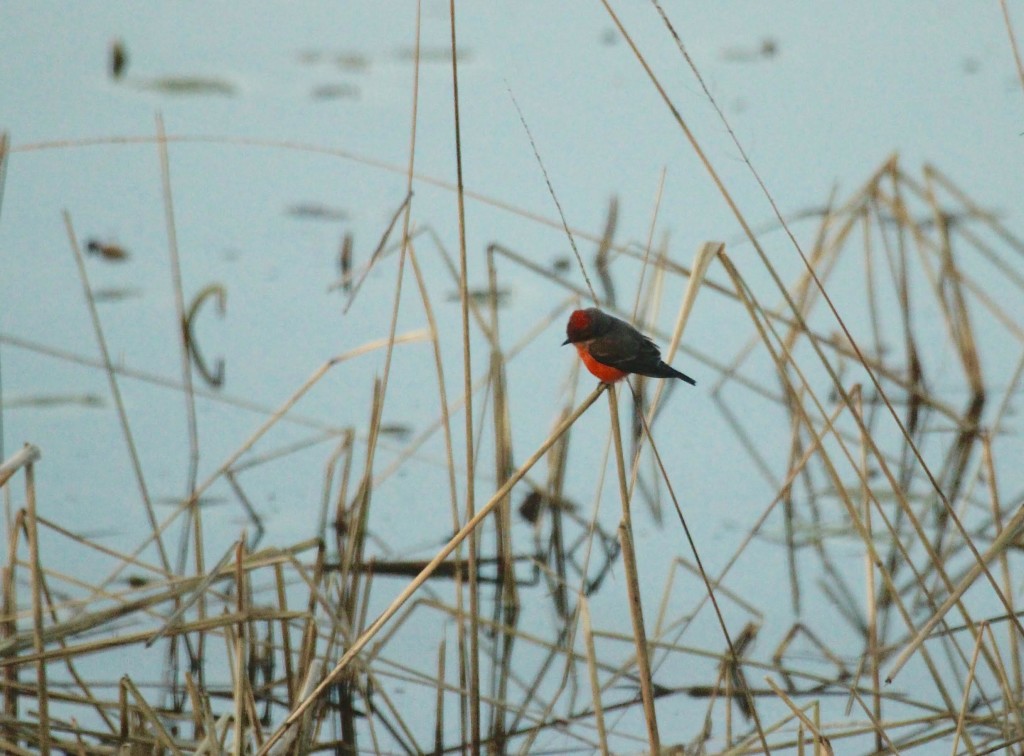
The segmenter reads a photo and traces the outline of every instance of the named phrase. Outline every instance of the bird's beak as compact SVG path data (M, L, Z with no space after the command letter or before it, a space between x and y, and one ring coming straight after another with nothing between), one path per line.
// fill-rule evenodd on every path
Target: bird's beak
M570 339L568 338L560 345L562 346L566 345L570 343Z

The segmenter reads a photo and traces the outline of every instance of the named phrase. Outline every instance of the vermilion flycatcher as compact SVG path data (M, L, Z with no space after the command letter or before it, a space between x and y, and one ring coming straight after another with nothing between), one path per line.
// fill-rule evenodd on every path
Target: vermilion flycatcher
M627 322L607 314L596 308L573 311L566 326L567 338L563 344L573 344L587 369L604 383L615 383L630 373L651 377L664 378L676 377L692 385L696 385L695 380L671 367L662 360L660 351L654 343Z

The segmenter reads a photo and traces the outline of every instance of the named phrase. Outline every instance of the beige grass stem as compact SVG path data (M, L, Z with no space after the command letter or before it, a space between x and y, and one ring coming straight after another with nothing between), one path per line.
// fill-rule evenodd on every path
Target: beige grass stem
M25 465L26 523L28 540L32 591L32 609L34 650L39 657L36 663L38 700L39 738L40 753L44 756L49 756L51 743L46 660L41 656L44 650L43 631L43 570L40 556L36 512L36 491L33 461L27 461Z
M77 266L93 328L106 370L109 386L118 414L137 486L144 505L145 511L151 530L151 539L156 545L164 571L171 572L171 565L165 549L161 532L150 495L118 383L112 367L112 363L86 269L85 263L69 212L65 210L62 215L70 246Z
M450 0L449 5L453 113L454 117L453 131L456 161L456 192L458 219L460 274L459 281L462 330L463 384L465 407L465 454L466 476L465 508L467 524L475 519L475 469L472 394L472 367L469 316L469 294L465 204L461 131L455 0ZM479 687L480 680L479 657L479 595L477 565L477 530L473 528L467 532L469 611L470 626L469 651L469 708L471 753L479 753L481 734Z
M655 705L655 699L640 588L640 583L635 554L630 506L616 392L613 387L607 391L613 440L622 510L622 520L618 529L621 545L627 592L636 648L636 659L649 745L652 754L660 753L660 742Z
M578 598L583 629L584 646L586 651L587 666L593 706L595 721L601 753L609 753L601 694L601 688L598 676L598 658L595 646L589 606L589 600L581 593Z
M1007 32L1013 56L1016 70L1023 90L1024 88L1024 68L1010 16L1008 6L1006 0L1000 0L1000 3Z
M161 184L171 277L176 315L179 323L178 333L181 363L182 383L184 388L189 445L189 462L187 482L187 494L191 494L197 481L199 458L199 446L190 354L185 327L186 315L173 197L171 185L170 166L163 116L158 112L155 117L158 155L160 164Z

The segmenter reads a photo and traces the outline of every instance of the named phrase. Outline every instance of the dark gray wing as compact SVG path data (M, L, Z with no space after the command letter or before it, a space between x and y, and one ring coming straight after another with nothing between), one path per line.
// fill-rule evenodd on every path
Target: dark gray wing
M658 366L663 365L659 349L650 339L635 333L624 333L620 335L607 335L591 342L589 346L590 355L601 363L623 371L656 377L666 377L672 374L658 371Z
M695 386L694 380L663 362L659 348L649 339L641 334L635 332L618 335L607 335L589 342L589 354L601 363L625 372L656 378L679 378Z

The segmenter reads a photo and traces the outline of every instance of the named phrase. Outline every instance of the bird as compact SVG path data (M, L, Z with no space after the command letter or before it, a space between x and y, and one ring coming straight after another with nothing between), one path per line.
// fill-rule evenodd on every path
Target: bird
M575 311L570 315L566 328L567 337L562 345L573 344L576 348L580 358L591 373L604 383L613 384L631 373L655 378L678 378L691 385L697 385L695 380L662 361L660 349L647 337L627 322L606 313L595 307Z

